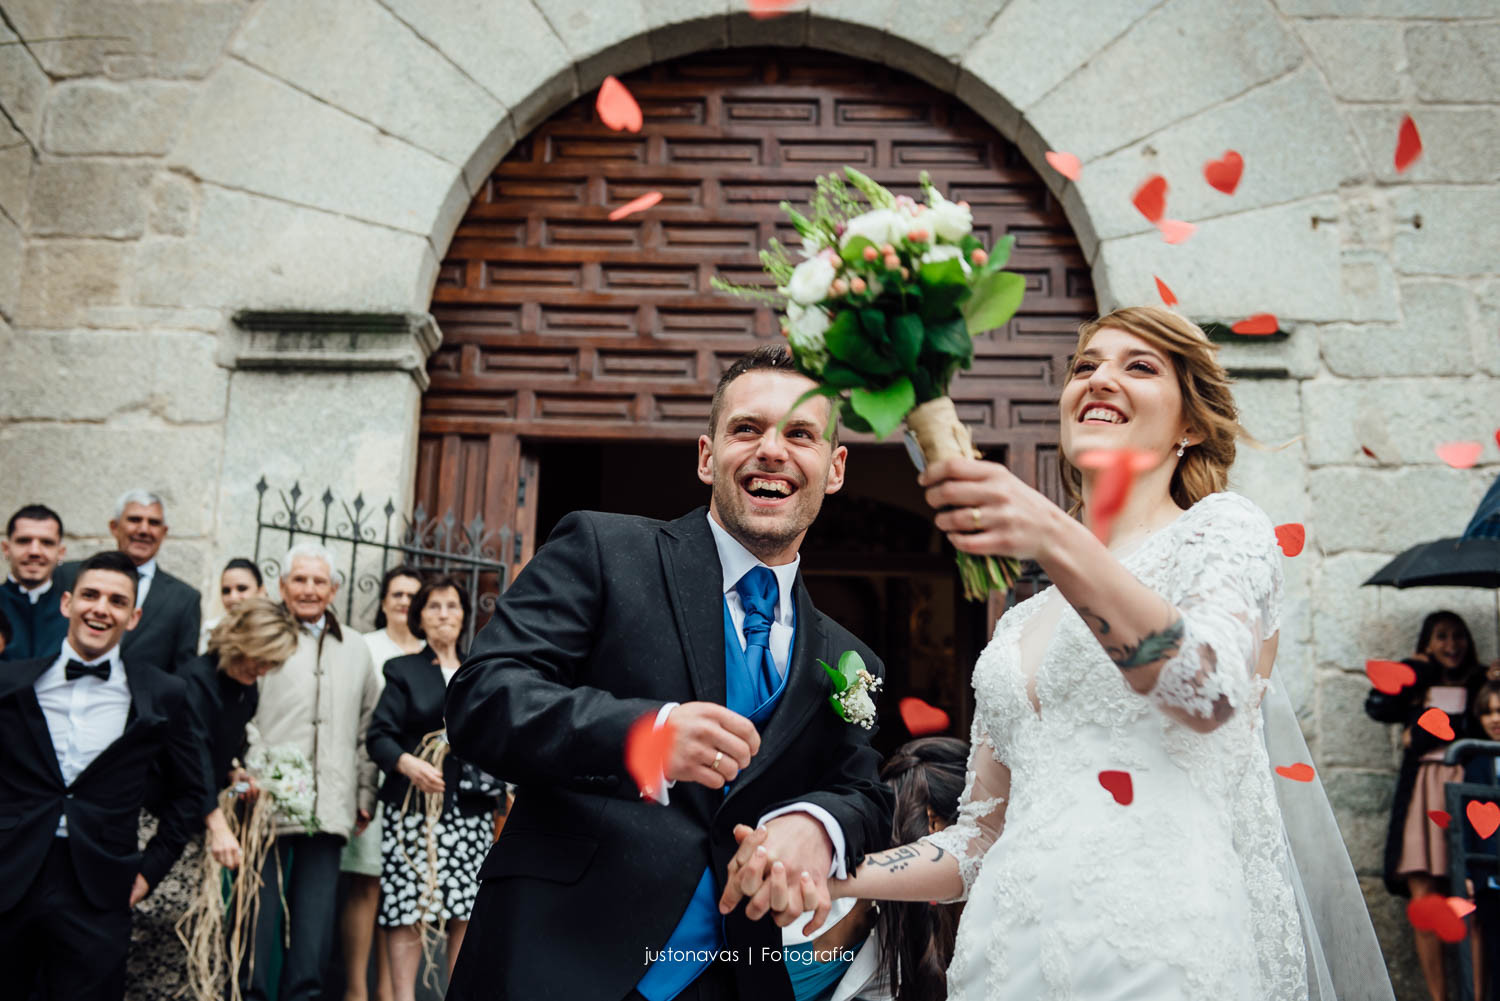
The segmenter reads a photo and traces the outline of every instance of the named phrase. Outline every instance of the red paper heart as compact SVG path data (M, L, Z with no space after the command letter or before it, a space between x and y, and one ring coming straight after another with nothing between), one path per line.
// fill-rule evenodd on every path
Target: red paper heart
M1153 276L1159 294L1164 304L1168 307L1174 306L1178 303L1178 299L1168 285L1164 282L1159 277Z
M1443 941L1452 943L1461 942L1467 933L1464 921L1456 912L1447 898L1439 894L1426 894L1411 901L1407 907L1408 920L1415 929L1432 931Z
M1214 188L1228 195L1233 195L1241 179L1243 168L1243 158L1236 150L1227 150L1221 159L1208 161L1204 166L1203 171L1206 180Z
M1377 461L1378 463L1379 459L1378 456L1369 448L1367 446L1361 445L1361 451L1368 457Z
M1427 812L1427 816L1429 820L1441 829L1446 830L1451 822L1451 816L1446 811L1438 810L1432 810Z
M1103 788L1109 791L1119 805L1130 805L1133 800L1133 781L1129 772L1117 770L1103 770L1098 775L1098 781Z
M1157 227L1165 242L1172 245L1182 244L1196 232L1197 226L1189 222L1173 219L1164 219L1157 223Z
M1455 738L1455 733L1452 727L1449 715L1440 708L1432 707L1423 712L1417 721L1417 725L1434 736L1449 742Z
M754 19L767 19L777 17L786 13L799 0L746 0L747 13Z
M1299 762L1290 766L1279 766L1275 768L1276 773L1288 779L1299 782L1311 782L1315 775L1315 771L1311 765Z
M946 731L950 725L950 717L946 712L915 697L901 698L899 705L899 712L908 731L913 737L917 737Z
M1416 682L1415 670L1403 662L1373 659L1366 662L1365 671L1375 689L1383 693L1395 695Z
M1419 132L1410 114L1404 116L1398 131L1398 137L1394 157L1394 165L1396 172L1401 173L1408 169L1421 154L1423 149Z
M1129 449L1114 450L1093 450L1082 453L1077 457L1076 464L1079 468L1098 471L1089 506L1085 512L1089 527L1101 542L1107 543L1111 533L1113 520L1118 516L1128 498L1137 474L1154 468L1160 460L1150 453Z
M1500 826L1500 806L1493 802L1473 800L1466 806L1466 815L1469 822L1481 839L1488 839Z
M1081 172L1081 161L1075 154L1058 151L1047 151L1044 155L1046 162L1057 172L1069 180L1076 182Z
M1278 544L1287 557L1296 557L1303 550L1305 542L1305 527L1297 523L1286 523L1275 527L1275 533Z
M1165 178L1160 175L1152 175L1138 187L1131 201L1147 220L1154 224L1161 220L1165 211L1165 200L1168 186Z
M596 111L601 121L609 128L617 131L624 130L639 132L643 124L643 116L637 101L627 88L613 75L606 77L600 86L596 102Z
M1274 314L1262 313L1250 316L1232 325L1231 329L1234 333L1244 335L1263 335L1275 333L1279 328L1279 322Z
M649 713L636 720L627 733L624 751L626 767L644 797L653 798L658 794L657 784L662 781L666 765L674 740L674 729L669 720L659 729L655 727L656 713Z
M662 200L663 194L659 191L652 191L638 197L612 210L609 214L610 221L617 221L626 217L654 206Z
M1465 469L1473 467L1477 461L1482 451L1482 443L1472 441L1457 441L1439 444L1435 450L1438 456L1449 466L1456 469Z

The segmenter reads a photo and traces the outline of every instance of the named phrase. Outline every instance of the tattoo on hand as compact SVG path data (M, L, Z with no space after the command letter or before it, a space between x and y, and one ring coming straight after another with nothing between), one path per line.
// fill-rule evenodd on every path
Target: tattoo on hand
M1101 641L1107 654L1120 670L1129 670L1155 663L1169 658L1178 652L1184 633L1184 625L1180 616L1175 617L1171 623L1161 630L1148 633L1135 644L1104 644L1102 638L1110 633L1111 627L1107 620L1087 609L1078 608L1078 614Z
M922 854L918 844L902 846L886 851L865 856L862 864L875 868L883 868L892 871L903 871L914 861L922 860ZM936 853L929 861L936 862L945 856L944 850L935 845L929 845Z

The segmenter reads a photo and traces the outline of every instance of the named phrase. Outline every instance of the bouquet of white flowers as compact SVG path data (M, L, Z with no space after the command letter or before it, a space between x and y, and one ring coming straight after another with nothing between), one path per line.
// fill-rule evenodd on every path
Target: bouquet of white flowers
M299 749L284 745L272 747L256 746L252 739L253 750L247 755L245 767L253 775L262 795L269 796L274 804L276 820L300 826L310 833L318 831L320 824L314 812L316 795L312 766Z
M774 240L760 259L777 286L776 292L714 280L715 287L785 308L783 328L799 370L820 384L807 395L824 395L835 401L846 426L884 437L903 422L926 464L957 456L979 457L968 430L959 420L947 390L956 372L973 364L973 336L1008 322L1021 303L1026 281L1020 274L1003 271L1014 240L1008 236L988 252L973 234L972 212L966 203L948 201L922 173L920 181L926 204L895 194L851 167L819 179L807 216L781 203L802 241L801 263L794 263L784 247ZM980 598L991 590L1007 590L1019 574L1019 564L1012 558L978 557L960 552L956 555L967 598Z

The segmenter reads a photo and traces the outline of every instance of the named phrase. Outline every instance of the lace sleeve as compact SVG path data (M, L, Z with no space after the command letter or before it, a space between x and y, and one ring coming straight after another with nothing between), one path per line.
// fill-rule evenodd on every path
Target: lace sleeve
M952 825L919 840L955 855L964 889L961 895L943 903L966 900L984 856L1003 830L1006 798L1009 794L1010 769L997 758L994 746L976 711L972 728L965 786L959 801L958 820Z
M1164 664L1149 697L1162 709L1196 727L1212 729L1226 720L1251 697L1251 682L1258 665L1263 642L1279 631L1282 588L1281 558L1269 518L1246 498L1223 492L1201 500L1179 548L1174 555L1169 598L1182 616L1183 633L1177 654Z

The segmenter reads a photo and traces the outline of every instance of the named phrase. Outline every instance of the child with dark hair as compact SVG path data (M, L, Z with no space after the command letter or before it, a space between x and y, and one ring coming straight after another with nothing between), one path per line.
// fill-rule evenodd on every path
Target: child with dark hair
M939 1001L946 997L946 969L952 958L960 904L858 901L841 920L826 928L815 940L787 945L782 951L797 1001ZM907 844L956 822L969 746L957 738L936 736L913 740L899 747L882 766L881 777L895 792L891 845ZM790 932L785 937L790 941L803 937Z

